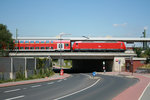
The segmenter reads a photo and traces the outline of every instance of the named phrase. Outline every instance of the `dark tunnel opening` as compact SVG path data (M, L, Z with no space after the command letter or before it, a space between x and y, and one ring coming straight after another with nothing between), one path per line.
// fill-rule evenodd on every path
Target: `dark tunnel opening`
M108 60L104 59L105 60L101 59L102 60L96 59L75 59L77 60L72 60L72 70L71 68L72 72L79 73L84 73L96 71L97 72L103 72L104 71L103 68L104 66L107 72L108 72L112 71L113 61L114 60L106 59ZM102 63L105 62L105 64Z

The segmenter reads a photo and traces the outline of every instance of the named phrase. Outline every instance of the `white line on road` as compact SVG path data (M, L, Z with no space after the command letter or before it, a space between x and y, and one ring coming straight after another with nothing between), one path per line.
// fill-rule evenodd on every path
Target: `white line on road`
M142 100L141 99L144 94L146 90L150 85L150 81L149 83L146 88L145 88L143 92L139 98L138 100Z
M28 88L23 88L24 90Z
M63 79L66 80L67 80L67 78Z
M19 96L6 99L4 100L12 100L22 98L25 96L23 95Z
M54 84L54 82L49 82L51 83L46 83L49 84Z
M34 85L36 86L30 86L33 88L42 86L40 85Z
M4 91L4 93L13 92L21 90L22 89L16 89L12 90Z
M56 82L61 82L63 80L59 80Z
M99 78L95 83L90 86L80 90L67 95L54 99L55 100L59 100L70 96L78 93L86 90L92 87L97 84L100 80Z

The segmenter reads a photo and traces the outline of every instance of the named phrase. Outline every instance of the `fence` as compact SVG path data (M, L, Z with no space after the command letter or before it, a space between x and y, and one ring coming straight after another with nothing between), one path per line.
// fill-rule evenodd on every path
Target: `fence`
M47 58L42 58L26 57L0 57L0 80L16 79L16 73L18 72L22 72L25 76L25 78L34 74L34 70L37 70L41 68L45 68L50 67L51 63L51 60Z

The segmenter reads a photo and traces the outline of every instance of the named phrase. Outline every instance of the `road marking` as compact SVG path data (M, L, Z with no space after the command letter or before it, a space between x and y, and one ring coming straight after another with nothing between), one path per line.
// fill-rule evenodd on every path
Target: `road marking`
M138 100L142 100L141 99L144 94L146 90L150 85L150 81L149 83L142 93Z
M54 84L54 82L49 82L51 83L46 83L49 84Z
M33 88L42 86L40 85L34 85L36 86L30 86Z
M81 74L84 75L90 78L91 80L92 77L91 76L86 74Z
M63 79L66 80L67 80L67 78Z
M4 100L10 100L22 98L25 96L23 95L19 96L6 99Z
M67 95L54 99L55 100L59 100L70 96L78 93L86 90L92 87L97 84L100 80L99 78L94 84L90 85L90 86L80 90Z
M61 82L63 80L59 80L56 82Z
M28 88L23 88L24 90Z
M12 90L4 91L4 93L6 93L18 91L22 89L16 89Z

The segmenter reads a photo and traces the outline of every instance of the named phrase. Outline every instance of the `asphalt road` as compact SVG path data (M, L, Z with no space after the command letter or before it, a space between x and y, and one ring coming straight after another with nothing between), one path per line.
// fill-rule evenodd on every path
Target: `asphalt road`
M150 98L150 82L149 84L146 88L143 95L142 96L140 100L150 100L149 96Z
M98 75L95 77L101 77L101 79L97 78L93 79L88 76L92 74L72 74L71 77L65 79L52 81L39 83L23 85L8 87L6 87L0 88L0 99L3 100L93 100L110 100L124 90L130 86L134 84L139 80L136 79L131 79L122 77L108 76Z

